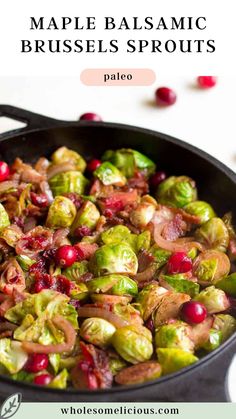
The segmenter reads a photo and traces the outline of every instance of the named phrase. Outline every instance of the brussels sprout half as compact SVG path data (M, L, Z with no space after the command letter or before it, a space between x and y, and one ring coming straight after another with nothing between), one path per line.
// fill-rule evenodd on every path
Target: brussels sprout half
M188 294L192 298L198 294L200 288L199 284L190 280L183 274L176 274L174 275L162 275L160 281L162 286L166 287L165 288L173 290L177 292Z
M8 215L8 214L5 209L3 205L0 202L0 232L5 228L10 225L10 221Z
M190 214L199 217L200 223L201 224L203 224L212 218L216 216L215 212L214 211L210 204L204 201L195 201L188 204L184 207L184 210Z
M125 177L112 163L108 162L103 162L93 173L93 175L99 179L104 185L114 185L122 187L126 184L126 179Z
M236 273L233 273L215 282L214 285L218 288L222 290L228 294L233 296L236 297Z
M217 330L221 331L222 335L222 342L223 342L229 338L236 330L236 319L232 316L228 314L216 314L215 316L214 314L214 319L212 327L213 328Z
M64 146L59 148L53 153L51 157L53 165L54 164L59 164L67 162L69 162L75 165L77 171L83 172L84 171L86 167L86 163L84 159L80 156L80 154L73 150L67 148L67 147Z
M66 171L68 172L63 172L58 174L54 176L49 180L49 184L54 196L62 195L62 194L75 192L79 194L83 194L88 183L88 181L83 175L80 171Z
M79 210L71 227L71 233L74 234L75 230L83 225L92 229L95 228L98 221L100 217L100 213L97 208L95 204L90 201L85 201Z
M93 273L97 276L101 276L105 274L117 273L134 275L137 273L138 265L138 261L136 256L132 249L128 245L120 243L113 243L111 244L102 246L96 251L91 259L90 263L90 267Z
M141 198L141 202L138 205L130 214L130 220L133 225L141 229L145 228L149 223L152 219L156 210L157 204L157 202L151 197L147 195Z
M157 201L163 204L167 205L181 208L194 201L197 199L197 191L195 186L195 182L190 178L186 176L181 176L177 177L173 176L168 178L159 184L156 195Z
M111 274L96 278L87 282L88 289L92 293L99 293L99 292L117 295L122 295L121 296L125 294L135 296L138 292L137 283L128 277L123 275L117 274Z
M156 166L154 162L144 155L136 150L128 149L123 148L123 149L112 151L114 150L107 150L102 157L102 161L110 161L114 165L122 172L125 177L129 178L134 176L136 169L144 171L149 175L153 174L156 170Z
M145 322L149 317L150 317L152 313L156 308L163 294L164 294L168 291L164 288L159 286L158 283L151 283L144 287L139 293L136 300L137 306Z
M205 289L198 294L193 300L198 301L203 304L206 308L209 314L212 314L224 311L229 308L230 304L228 299L226 295L222 290L218 289L213 286L210 286Z
M65 197L61 196L57 196L52 203L49 208L46 224L47 227L51 228L70 227L72 224L75 218L76 214L76 208L72 201L69 199Z
M163 325L156 330L155 337L155 341L156 347L163 348L175 348L183 350L189 352L194 352L194 343L192 339L192 334L191 327L187 323L180 321L175 321L175 322Z
M164 375L167 374L173 373L198 361L198 358L189 352L184 351L180 349L172 348L158 348L157 350L157 354L158 360L161 365L162 369Z
M76 262L74 263L69 267L62 271L62 275L66 276L69 279L73 281L78 282L81 276L88 272L88 262L86 261L82 261L80 262Z
M211 249L218 250L222 252L226 252L229 242L229 235L228 230L221 218L214 217L202 225L199 229L196 230L195 236L198 241L203 244L206 248Z
M198 280L202 285L206 284L207 285L212 283L216 283L222 278L229 273L230 269L230 262L228 256L222 252L217 250L206 250L199 254L199 256L194 260L193 267L193 271L194 275L198 278Z
M8 338L4 338L0 339L0 364L2 365L12 374L16 373L22 369L26 362L28 358L28 356L26 352L22 350L21 344L20 342L14 341Z
M210 328L208 340L200 347L208 352L210 352L214 350L219 347L222 341L222 333L220 330L216 330L212 328L211 330Z
M152 335L150 331L146 328L142 326L135 325L135 326L130 325L117 329L112 338L112 344L121 357L125 359L128 362L135 364L149 360L153 352L152 339Z
M116 330L116 329L112 324L105 320L101 318L92 318L92 317L83 321L83 322L80 329L80 335L83 339L92 344L101 348L105 348L110 345L112 337Z

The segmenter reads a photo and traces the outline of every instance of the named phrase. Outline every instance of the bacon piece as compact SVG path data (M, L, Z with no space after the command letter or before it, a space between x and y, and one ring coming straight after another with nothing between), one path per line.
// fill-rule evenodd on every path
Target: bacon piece
M89 260L93 255L98 248L98 246L96 243L92 243L80 242L82 243L78 243L73 247L75 247L78 253L78 259L81 260Z
M33 167L28 164L24 163L23 162L20 158L16 158L12 166L12 170L13 170L20 174L20 177L21 181L29 183L39 183L44 180L45 180L45 176L44 176L36 171Z
M162 236L164 239L173 241L180 237L182 237L187 232L188 228L187 223L183 220L182 215L178 214L176 214L172 220L167 223L164 227L162 231Z

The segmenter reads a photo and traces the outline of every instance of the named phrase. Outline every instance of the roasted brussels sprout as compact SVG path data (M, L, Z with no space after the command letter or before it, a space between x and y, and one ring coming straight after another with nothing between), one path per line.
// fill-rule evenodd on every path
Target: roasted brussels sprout
M83 226L90 227L88 228L94 229L100 217L100 214L95 204L94 204L90 201L85 201L79 210L71 227L71 233L74 234L77 228Z
M51 228L70 227L72 224L75 218L76 214L76 208L72 201L69 199L65 197L61 196L57 196L52 203L49 208L46 224L47 227Z
M112 227L105 231L101 233L101 241L105 244L109 244L116 243L125 242L129 244L130 240L131 233L128 227L122 225L119 225Z
M69 377L69 373L68 373L67 369L63 369L57 376L53 378L51 382L50 382L48 386L49 388L60 389L65 389L67 386L67 381Z
M222 342L223 342L229 338L236 330L236 319L230 315L228 314L216 314L214 317L214 319L212 327L213 328L216 330L217 330L221 331L222 335Z
M221 251L215 250L208 250L202 252L194 261L193 267L193 271L194 275L198 278L198 280L202 285L206 284L207 285L212 283L216 283L223 277L229 273L230 269L230 263L229 259L226 254L222 253Z
M167 292L168 291L164 288L159 286L158 283L151 283L146 286L142 289L138 295L136 300L137 304L137 308L139 309L142 316L145 322L149 317L150 317L152 313L156 308L160 300L161 296Z
M168 289L174 290L174 291L187 294L191 297L193 297L199 293L199 288L200 288L199 284L188 279L185 275L186 274L177 274L173 275L162 275L161 278L160 282L162 286Z
M61 194L75 192L79 194L83 194L88 183L88 181L83 175L80 171L66 171L68 172L63 172L58 174L54 176L49 180L49 184L54 196L63 195Z
M8 214L2 204L0 202L0 231L1 233L3 229L10 225L10 221L8 215Z
M180 321L175 321L175 322L163 325L156 330L155 337L155 341L156 347L163 348L175 348L183 350L189 352L194 352L194 343L192 339L191 328L187 323Z
M125 294L135 296L138 292L137 283L130 278L126 276L118 274L108 274L110 275L103 276L92 280L86 283L90 292L95 293L99 293L99 292L117 295L123 295Z
M213 286L210 286L205 289L198 294L193 300L198 301L202 303L206 308L209 314L219 313L220 312L224 311L229 308L230 304L228 299L226 295L222 290L218 289Z
M70 297L76 300L80 301L86 299L89 293L86 284L81 282L81 283L76 284L74 288L70 291Z
M111 341L111 339L116 330L116 329L112 324L105 320L100 318L89 318L85 320L84 320L81 326L80 332L80 336L86 341L95 345L102 348L105 348L110 345Z
M168 320L179 317L181 308L184 303L190 300L190 296L187 294L169 291L165 293L164 293L160 300L156 309L153 316L154 325L156 328L161 325L167 322Z
M229 275L213 283L217 288L219 288L228 294L233 296L236 297L236 273L233 273Z
M157 350L157 354L158 360L162 368L163 374L167 374L172 373L190 365L198 361L198 358L191 353L189 352L184 351L180 349L172 348L158 348Z
M150 247L151 239L151 235L150 231L146 230L145 231L138 235L137 236L137 240L136 247L137 253L143 250L147 250L148 251Z
M0 339L0 364L4 366L11 374L14 374L21 370L25 364L28 358L28 356L26 352L22 350L21 344L20 342L14 341L8 338L4 338Z
M112 163L108 162L103 162L93 173L93 175L99 179L104 185L114 185L122 187L126 184L126 179L125 177Z
M59 148L53 153L51 157L53 165L54 164L59 164L63 163L68 162L74 165L76 170L82 172L84 171L86 167L86 163L84 159L78 153L73 150L67 148L67 147L64 146Z
M208 340L200 347L208 352L210 352L214 350L219 347L222 341L222 333L220 330L216 330L212 328L211 330L210 328Z
M79 281L80 277L86 273L88 272L88 262L86 261L82 261L80 262L76 262L69 267L64 270L63 270L62 274L68 278L69 279L76 282Z
M130 214L130 220L134 226L135 226L141 229L146 227L152 219L154 215L157 205L156 201L150 196L146 195L141 198L141 202L138 205Z
M114 165L128 178L133 177L137 169L139 170L146 171L147 174L150 175L155 172L156 167L153 161L152 161L147 157L139 152L135 150L129 149L122 149L118 150L109 150L105 152L102 158L103 161L110 161Z
M22 237L23 234L21 229L17 226L13 224L6 227L1 231L1 228L0 231L0 238L4 239L7 244L12 247L15 247L17 243ZM0 224L1 222L1 209L0 211Z
M92 272L97 276L101 276L106 274L117 273L133 275L137 274L138 264L137 257L133 251L128 245L120 243L114 243L109 245L105 245L99 248L94 254L91 260L90 265Z
M197 200L197 191L195 186L195 182L190 178L186 176L181 176L177 177L175 176L171 176L159 184L157 191L156 197L158 202L171 206L178 207L182 208L193 201Z
M221 218L213 217L208 221L201 226L200 228L196 230L195 236L198 241L203 244L206 248L211 249L218 250L225 253L229 243L229 235L228 230Z
M125 359L128 362L135 364L149 360L153 352L152 340L152 336L150 331L146 328L142 326L135 325L135 326L130 325L117 329L112 338L112 344L121 357Z
M195 201L188 204L184 207L184 210L190 214L199 217L200 224L203 224L209 220L214 217L216 217L216 215L213 209L210 204L204 201Z
M150 248L150 252L155 259L155 263L157 263L158 268L159 268L166 264L168 260L171 255L171 252L163 249L158 246L155 244Z
M118 375L116 374L127 366L127 365L125 361L117 356L118 357L110 358L109 361L109 368L112 373L113 376Z
M129 304L125 305L120 303L119 304L115 304L113 307L113 311L115 315L116 314L128 323L128 324L136 326L137 325L138 327L143 325L143 320L140 314L139 310L135 309L133 305Z
M148 361L133 366L122 369L116 376L115 379L116 383L123 385L141 384L142 383L159 378L161 375L161 368L160 364L155 361Z

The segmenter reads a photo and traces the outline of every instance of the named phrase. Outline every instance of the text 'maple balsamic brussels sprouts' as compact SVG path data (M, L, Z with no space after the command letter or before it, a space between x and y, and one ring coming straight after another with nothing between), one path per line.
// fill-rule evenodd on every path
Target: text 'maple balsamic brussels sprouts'
M73 150L66 148L68 147L63 146L59 148L52 154L51 158L52 160L52 164L59 164L68 162L74 165L76 170L81 171L79 172L84 172L84 171L86 167L86 163L85 161L80 154Z
M101 246L94 254L92 258L90 263L90 267L95 276L100 276L113 273L117 273L133 275L137 274L138 265L138 261L136 256L134 252L128 245L120 243L113 243L113 244Z
M186 176L172 176L161 182L157 189L156 196L158 202L170 206L182 208L188 204L196 200L197 198L197 192L196 188L195 183L192 179Z
M124 176L128 178L133 177L137 169L146 172L148 176L155 172L156 166L154 162L146 156L136 150L128 149L123 148L118 150L107 150L102 157L102 161L109 161L115 166L122 172Z
M72 201L69 199L65 197L61 196L57 196L54 200L50 206L46 222L46 226L50 228L70 227L72 224L75 218L76 214L76 208Z
M88 183L88 181L83 175L80 171L74 171L70 170L72 171L68 171L57 174L54 176L49 180L49 184L54 196L62 195L66 193L72 193L74 192L79 194L83 194Z
M112 338L112 344L121 357L125 359L128 362L135 364L149 360L151 358L153 351L152 339L152 335L150 331L146 328L142 326L134 325L136 326L130 325L132 326L126 326L116 330Z
M190 214L199 217L200 223L201 224L203 224L212 218L216 216L216 215L213 209L210 204L204 201L200 201L199 200L192 202L184 206L184 210Z
M206 248L211 249L218 250L225 253L229 243L229 235L227 227L221 219L217 217L214 217L202 225L199 229L196 230L195 236L198 241L203 244Z
M175 321L168 324L163 325L157 328L155 335L155 341L156 347L163 348L174 348L181 349L188 352L194 352L194 343L192 338L191 327L187 323L180 321Z
M93 173L93 175L99 179L104 185L114 185L122 187L126 184L126 178L114 165L109 162L103 162Z
M85 320L84 320L81 326L80 331L80 336L88 342L93 344L101 348L105 348L111 344L111 340L116 330L116 328L110 323L106 320L101 318L89 318Z

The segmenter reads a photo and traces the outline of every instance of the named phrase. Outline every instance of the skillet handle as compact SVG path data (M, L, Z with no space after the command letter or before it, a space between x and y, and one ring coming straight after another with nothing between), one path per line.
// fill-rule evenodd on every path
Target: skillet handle
M38 114L16 107L8 105L0 105L0 117L7 117L11 119L19 121L27 124L25 127L18 129L8 131L5 133L0 133L0 141L9 137L15 134L21 133L23 134L32 130L36 130L42 128L49 128L55 126L61 125L66 123L66 121L59 120Z

